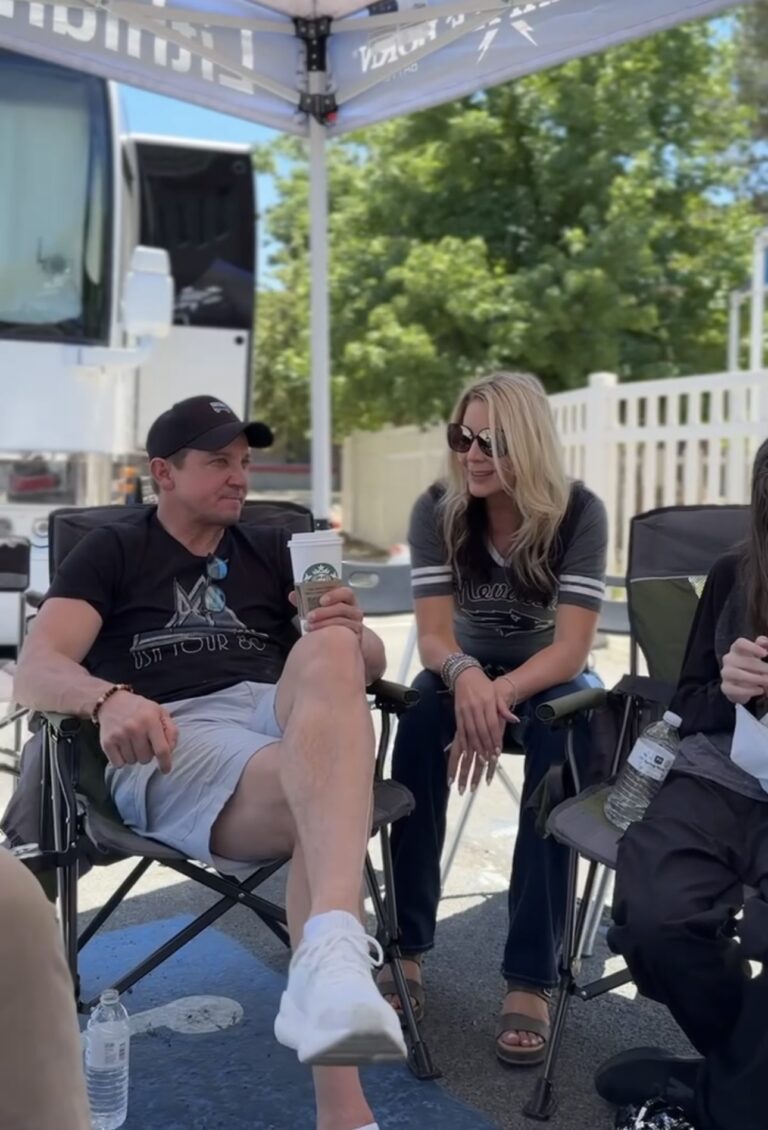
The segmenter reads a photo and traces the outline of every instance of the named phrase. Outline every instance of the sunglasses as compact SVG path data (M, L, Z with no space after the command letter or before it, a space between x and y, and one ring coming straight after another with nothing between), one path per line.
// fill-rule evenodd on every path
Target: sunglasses
M228 563L217 556L212 555L207 558L206 567L207 584L203 599L206 610L212 612L222 612L226 607L226 597L222 589L210 582L224 580L228 573Z
M490 428L485 428L476 433L464 424L452 423L447 426L447 440L449 448L455 452L465 454L471 449L473 442L477 439L478 447L483 455L489 458L493 457L493 451L491 433ZM496 432L496 451L499 456L504 456L508 453L506 443L502 433Z

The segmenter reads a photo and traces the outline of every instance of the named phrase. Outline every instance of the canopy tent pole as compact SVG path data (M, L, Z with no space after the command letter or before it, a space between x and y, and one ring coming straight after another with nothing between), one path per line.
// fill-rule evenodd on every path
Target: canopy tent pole
M750 361L750 370L757 372L763 368L763 343L765 328L765 301L768 248L768 227L757 232L754 240L751 291Z
M311 446L312 507L318 529L328 528L331 509L331 424L329 298L328 275L328 212L326 126L310 114L309 123L309 142L310 164L309 178L310 208L310 278ZM324 85L326 75L322 73L309 75L311 93L322 93L320 89L312 91L312 85Z

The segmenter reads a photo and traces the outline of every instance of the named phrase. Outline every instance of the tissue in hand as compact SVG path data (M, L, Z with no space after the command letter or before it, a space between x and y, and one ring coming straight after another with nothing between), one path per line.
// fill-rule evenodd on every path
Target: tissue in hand
M736 722L731 750L731 760L742 769L757 779L764 791L768 793L768 713L759 721L743 705L735 705Z

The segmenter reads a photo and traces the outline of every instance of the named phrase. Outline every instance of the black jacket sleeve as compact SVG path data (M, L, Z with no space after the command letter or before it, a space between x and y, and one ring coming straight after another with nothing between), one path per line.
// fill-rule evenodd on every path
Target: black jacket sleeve
M733 730L735 723L734 706L723 695L720 684L721 670L716 648L716 630L719 617L729 595L737 581L736 558L731 555L718 559L709 574L694 617L687 645L678 686L671 709L682 718L681 737L696 733L727 733Z

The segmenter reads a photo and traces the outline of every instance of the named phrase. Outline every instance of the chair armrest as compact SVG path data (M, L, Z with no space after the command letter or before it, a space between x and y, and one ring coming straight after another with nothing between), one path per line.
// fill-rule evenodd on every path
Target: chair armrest
M635 697L654 704L668 708L676 691L675 685L645 676L637 675L625 675L613 689L611 693L625 697Z
M603 688L586 688L580 691L541 703L536 710L536 716L543 723L554 726L571 720L575 715L601 707L608 701L608 692Z
M75 716L67 715L54 712L35 710L34 715L39 718L55 732L56 736L68 738L73 736L79 732L83 720Z
M25 594L25 601L28 607L38 610L40 608L45 598L45 594L36 590L27 590Z
M374 696L376 708L399 715L419 701L419 692L411 688L389 680L379 679L368 687L368 694Z

